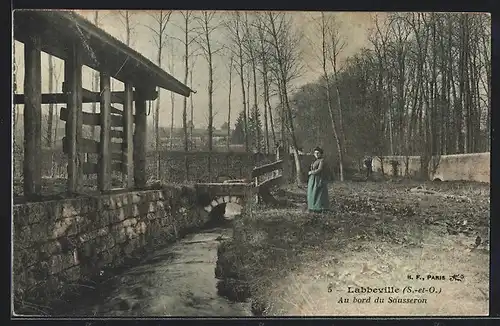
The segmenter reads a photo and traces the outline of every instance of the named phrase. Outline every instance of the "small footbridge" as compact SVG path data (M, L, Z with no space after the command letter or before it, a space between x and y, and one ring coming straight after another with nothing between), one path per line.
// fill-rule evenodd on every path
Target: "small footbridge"
M287 165L278 153L276 162L255 167L252 171L248 179L228 180L216 183L199 183L195 185L200 203L209 214L217 207L231 203L243 206L250 201L258 203L272 204L276 201L271 193L271 188L281 186L284 182L286 178Z

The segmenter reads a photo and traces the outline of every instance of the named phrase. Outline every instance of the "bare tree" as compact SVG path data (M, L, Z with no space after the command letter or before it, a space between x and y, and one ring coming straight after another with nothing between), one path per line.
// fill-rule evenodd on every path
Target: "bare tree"
M334 17L330 15L326 17L324 11L321 14L321 19L318 25L319 33L321 36L321 53L320 57L323 73L323 77L325 81L326 98L334 137L336 141L339 158L339 168L340 180L344 182L344 165L343 161L344 154L343 145L339 135L338 129L334 113L331 92L331 83L329 70L327 66L327 61L329 60L334 71L334 78L336 78L336 69L335 67L336 57L338 53L337 38L337 25ZM340 107L340 94L337 80L336 82L336 87L339 106Z
M231 140L230 141L231 127L231 105L232 85L232 81L233 61L233 55L230 56L229 68L229 80L228 85L229 83L228 100L228 115L227 122L228 126L227 135L227 151L229 152L230 148L230 144Z
M131 38L134 33L135 29L138 24L138 23L134 21L133 17L133 13L129 10L120 10L119 13L120 19L119 19L123 26L125 30L125 42L127 46L131 46Z
M166 46L168 38L167 31L167 26L170 20L173 11L168 11L160 10L150 15L154 22L154 27L146 26L152 33L153 37L153 41L156 46L157 50L157 63L160 68L162 67L162 62L163 48ZM154 118L155 140L156 164L156 175L157 179L160 179L160 157L159 144L160 142L159 131L160 99L161 89L158 89L158 97L156 101L156 105Z
M192 11L182 11L181 14L183 18L183 23L181 26L177 26L183 33L183 39L173 38L181 42L184 48L184 53L183 57L184 65L184 83L187 84L190 70L189 63L190 57L194 56L194 51L191 50L190 45L195 41L195 37L191 33L195 31L191 24L194 17ZM187 99L185 96L183 99L183 112L182 116L183 120L184 147L184 151L187 152L189 149L189 139L187 121ZM188 172L189 166L186 155L185 165L186 175L185 177L188 181ZM192 138L192 127L191 130L191 140ZM192 95L191 97L191 107L192 105ZM191 71L191 77L192 75L192 69ZM192 82L192 76L191 78L191 84Z
M253 135L255 143L255 148L257 152L261 152L261 139L259 123L260 117L258 105L257 84L257 60L255 50L257 47L258 36L255 32L255 26L250 20L247 12L245 12L245 18L244 23L246 38L244 43L249 63L250 61L253 80L253 97L254 99L253 112L255 127L255 135Z
M328 36L330 41L327 48L327 54L333 70L335 82L335 88L337 95L337 104L339 127L340 136L342 140L342 149L345 155L347 146L346 145L347 142L344 130L342 114L342 106L339 86L338 79L338 57L341 52L346 46L346 42L341 38L338 23L334 20L330 22L329 27ZM343 160L343 156L338 159ZM343 174L342 177L343 180Z
M189 136L191 149L192 151L193 145L193 138L194 118L194 104L193 97L191 94L190 99L190 124L189 126L190 130L190 134ZM194 66L195 62L193 60L191 64L190 77L190 85L193 85L193 74Z
M300 75L301 67L301 54L299 50L300 36L297 32L293 30L293 23L290 17L283 13L277 13L269 12L267 15L267 29L271 39L271 43L273 48L275 64L277 69L278 85L279 86L283 104L287 114L287 119L286 128L288 129L292 142L292 150L294 155L296 171L296 181L299 186L302 184L302 176L300 160L298 152L299 147L295 133L292 113L289 101L288 94L291 81L292 81Z
M213 103L214 83L213 79L214 73L214 68L213 57L222 50L222 47L216 45L216 44L212 38L212 33L221 27L215 11L203 11L199 16L195 17L198 24L197 32L199 36L196 40L197 44L199 45L204 57L208 64L208 74L209 80L207 89L209 98L208 105L208 148L209 152L212 152L213 142ZM209 155L208 165L209 179L211 179L211 160Z
M262 76L263 90L264 112L265 133L266 143L266 152L270 153L269 124L270 122L273 141L273 147L276 143L276 139L272 115L272 111L271 107L270 98L269 62L270 58L269 54L270 48L268 40L266 38L266 33L263 19L265 19L262 14L258 14L255 24L258 35L259 45L259 50L258 55L261 67L260 72ZM268 116L268 111L269 113L269 119Z
M246 61L244 55L245 32L240 12L236 11L225 23L225 27L229 33L229 37L232 43L229 47L229 50L236 56L237 72L240 78L242 97L243 118L244 128L244 134L245 150L249 152L248 127L247 107L246 98L247 93L245 89L245 73Z
M170 92L171 106L171 112L170 133L170 137L169 135L170 141L170 150L174 149L173 148L173 136L174 124L175 104L175 94L174 92ZM170 49L169 68L170 71L173 75L175 72L175 65L174 56L175 48L171 43L170 45Z

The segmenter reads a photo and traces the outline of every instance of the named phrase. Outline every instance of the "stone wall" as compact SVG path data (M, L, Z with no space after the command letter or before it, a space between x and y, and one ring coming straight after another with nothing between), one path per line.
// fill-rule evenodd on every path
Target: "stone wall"
M490 152L483 153L462 154L450 155L443 155L438 157L434 157L429 163L429 174L428 179L433 180L438 179L442 181L448 181L459 180L483 182L490 183ZM393 175L393 168L391 162L394 161L398 162L396 171L399 176L406 176L406 163L408 163L408 175L412 177L420 175L421 167L421 163L420 156L386 156L383 158L384 172L388 175ZM382 163L379 157L373 159L373 167L374 171L381 172L382 168Z
M195 188L170 186L161 190L153 190L52 201L13 205L13 286L16 302L33 298L56 298L74 285L94 278L106 269L118 267L129 257L138 256L144 249L168 243L176 239L189 229L203 226L208 220L208 214L198 207Z

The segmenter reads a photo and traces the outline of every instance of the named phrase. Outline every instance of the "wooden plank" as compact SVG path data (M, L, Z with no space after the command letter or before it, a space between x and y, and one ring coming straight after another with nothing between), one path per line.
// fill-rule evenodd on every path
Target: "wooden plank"
M82 128L82 57L80 45L76 42L68 43L68 56L64 66L64 74L65 82L68 87L68 94L67 98L68 112L66 122L66 152L68 155L68 191L74 193L79 191L83 182L83 171L81 165L83 162L83 156L80 152Z
M82 88L82 99L83 103L95 103L100 102L100 92L96 92L92 91ZM112 91L111 94L111 102L123 104L125 100L125 91ZM155 89L147 92L142 91L142 96L143 100L156 100L158 97L158 93ZM48 95L47 99L54 99L51 95L57 95L56 99L60 100L60 96L65 95L68 91L67 86L63 81L62 89L63 93L49 94L43 94ZM133 92L133 100L138 101L141 95L137 92ZM63 102L51 102L54 103L65 103ZM18 104L24 104L22 103L15 103Z
M42 96L41 100L41 104L58 104L67 103L67 99L68 93L46 93L41 95ZM100 101L94 101L98 96L99 98L99 93L92 92L88 90L84 90L85 93L82 99L82 103L95 103ZM122 95L123 92L112 92L112 103L123 104ZM18 105L25 104L25 98L24 94L14 94L14 104ZM116 114L122 114L122 110L114 109L119 112Z
M100 163L84 162L83 165L83 172L85 175L98 174L101 168L99 164ZM124 167L123 168L124 163L118 162L112 162L111 167L112 171L116 171L119 172L123 171Z
M123 170L124 176L124 188L133 188L134 184L133 155L134 148L133 147L134 142L133 139L133 124L134 120L133 115L133 86L129 83L125 83L125 100L123 106L123 116L124 120L123 137L124 141L126 145L123 149L124 154L123 157L123 161L125 164L126 169Z
M123 111L116 108L112 106L111 107L111 114L122 115L123 115Z
M99 169L98 174L98 189L101 191L105 191L111 189L111 157L110 153L111 139L110 135L111 123L111 91L110 86L111 80L110 75L104 72L100 72L100 91L101 95L99 120L101 126L100 131L99 153L98 164Z
M90 153L99 154L99 142L91 139L82 138L79 145L78 152L81 153ZM111 152L116 154L116 156L112 154L112 158L119 158L121 161L122 152L121 154L123 143L117 143L111 142L110 146ZM63 137L62 141L63 145L63 152L69 155L69 146L67 137Z
M141 99L135 102L135 106L136 112L135 123L136 121L133 139L133 151L134 179L135 187L141 188L145 186L147 178L146 173L146 100Z
M114 161L118 161L122 162L123 160L123 158L124 154L122 152L118 153L119 152L115 152L111 154L113 162Z
M278 186L282 184L284 180L282 175L275 177L267 180L259 184L258 186L259 190L261 188L270 188L276 186Z
M67 94L63 93L55 93L53 94L42 94L41 100L41 104L51 104L66 103L67 101ZM24 94L15 94L14 97L14 104L25 104Z
M110 137L112 138L116 138L120 139L124 138L124 132L119 130L111 130L110 133Z
M282 168L283 160L280 160L275 162L257 167L252 170L252 172L251 177L254 178L273 171Z
M24 175L23 188L25 196L40 194L41 190L41 162L39 161L41 156L41 59L41 42L39 37L32 37L29 41L25 43L24 55L25 65L24 90L25 90L24 99L26 104L24 108L24 154L23 171Z
M123 104L125 100L126 95L124 91L116 91L111 93L111 102L114 103L118 103ZM100 93L98 92L93 92L89 90L84 89L84 97L90 102L99 102L100 100ZM143 93L143 100L155 100L158 96L157 90L153 92ZM139 100L139 94L135 91L133 95L134 96L134 100Z
M100 117L100 113L95 113L82 112L82 123L85 125L95 126L99 126L101 123ZM123 118L120 116L115 115L111 115L111 127L122 127L123 125ZM68 112L67 108L62 107L60 110L60 119L64 121L67 121L68 117Z

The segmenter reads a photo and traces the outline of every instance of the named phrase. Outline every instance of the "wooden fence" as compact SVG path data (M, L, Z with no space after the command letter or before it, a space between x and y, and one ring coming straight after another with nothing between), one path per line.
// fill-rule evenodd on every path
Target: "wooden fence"
M259 166L254 168L251 173L251 177L254 183L255 191L255 197L257 204L262 198L265 202L267 198L271 198L270 191L273 187L280 186L287 182L287 170L288 162L285 161L282 149L281 148L277 150L276 161L271 163Z

